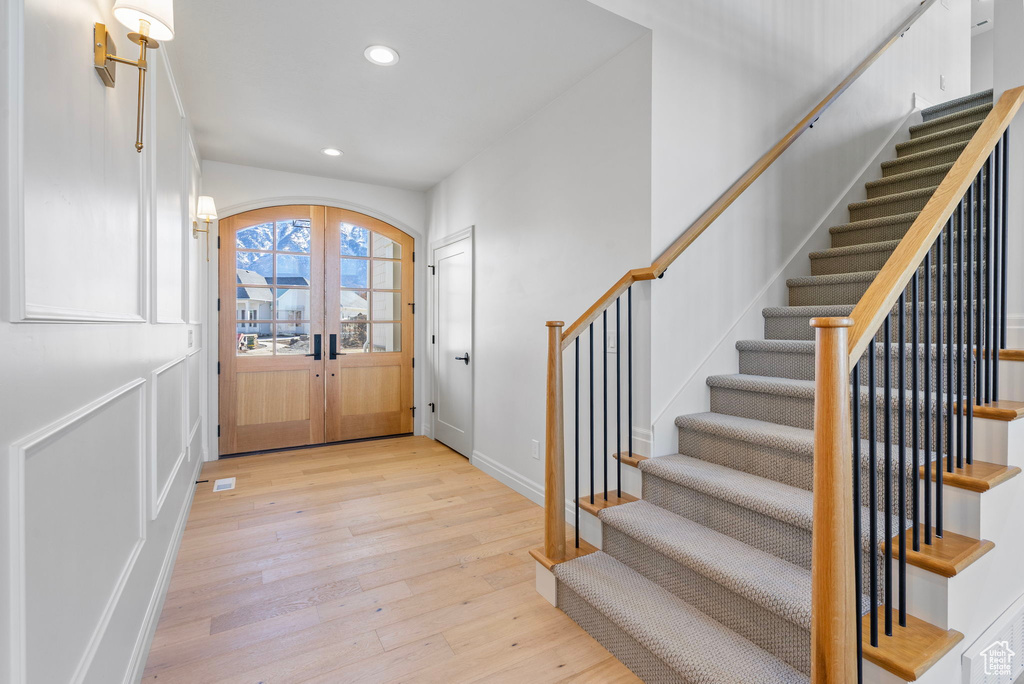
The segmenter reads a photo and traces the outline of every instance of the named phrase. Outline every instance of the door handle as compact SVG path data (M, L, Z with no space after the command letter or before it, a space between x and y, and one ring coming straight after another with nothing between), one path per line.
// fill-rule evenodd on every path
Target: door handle
M466 351L465 356L459 356L455 357L455 361L456 360L464 361L466 365L469 365L470 361L470 354Z
M334 360L338 357L337 350L337 334L330 334L329 339L329 360Z
M317 361L321 360L322 356L321 341L321 334L314 334L314 352L311 354L306 354L305 356L309 357L311 356Z

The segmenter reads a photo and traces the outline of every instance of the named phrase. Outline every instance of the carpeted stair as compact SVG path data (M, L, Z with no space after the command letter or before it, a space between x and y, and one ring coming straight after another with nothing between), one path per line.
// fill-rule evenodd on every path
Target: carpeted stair
M810 656L814 334L808 323L811 317L848 315L993 106L991 90L924 110L923 123L910 127L911 140L897 145L897 159L882 163L882 178L866 183L867 200L850 204L850 222L830 229L832 248L810 254L811 275L789 280L789 306L764 309L764 339L738 342L739 374L709 377L710 412L677 417L679 454L642 461L643 499L601 510L603 550L554 566L560 607L646 682L709 684L809 682ZM883 459L878 459L876 510L869 509L867 441L862 444L861 539L865 572L880 556L871 553L867 529L872 514L881 530L899 531L896 464L887 474ZM908 432L914 393L923 406L924 394L913 387L910 360L930 355L935 374L937 349L908 345L904 396L895 390L888 406L880 388L872 395L864 372L859 393L862 423L873 410L880 424L889 411L895 437L898 414L903 409ZM917 325L946 314L946 305L933 290L927 303L922 292ZM943 420L947 398L941 372L933 400L935 420ZM887 477L892 485L894 507L885 511L881 491ZM893 324L888 351L897 359L897 326ZM909 333L914 311L908 301L902 314ZM880 361L887 345L879 343L874 350ZM864 596L861 609L866 612L872 599Z

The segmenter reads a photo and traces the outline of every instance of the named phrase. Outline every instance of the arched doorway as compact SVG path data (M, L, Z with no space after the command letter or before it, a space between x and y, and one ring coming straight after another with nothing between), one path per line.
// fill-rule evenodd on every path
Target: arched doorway
M262 208L220 220L220 432L219 451L221 455L407 433L412 431L413 386L412 363L413 341L413 238L393 226L358 212L324 206L292 205Z

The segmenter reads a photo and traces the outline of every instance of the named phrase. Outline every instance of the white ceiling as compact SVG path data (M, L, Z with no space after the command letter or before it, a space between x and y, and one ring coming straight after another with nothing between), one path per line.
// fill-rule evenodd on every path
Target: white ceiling
M263 0L176 0L175 5L175 37L168 50L204 159L415 189L431 187L639 37L645 29L583 0L294 0L290 2ZM390 45L400 53L399 64L387 67L372 66L362 55L370 44ZM324 147L340 147L346 154L330 159L319 152Z

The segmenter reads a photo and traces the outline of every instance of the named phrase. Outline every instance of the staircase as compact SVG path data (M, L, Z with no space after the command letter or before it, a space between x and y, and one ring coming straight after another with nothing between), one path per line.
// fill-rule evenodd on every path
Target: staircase
M808 682L811 674L812 509L815 331L807 323L812 317L846 317L851 312L993 107L991 90L924 110L923 122L910 128L911 140L897 145L897 158L881 164L881 177L866 184L867 199L849 205L850 222L830 229L832 248L809 254L811 275L788 280L789 306L764 309L764 339L738 342L738 374L709 376L710 412L677 417L679 453L650 459L632 457L642 476L642 499L599 509L603 548L551 566L557 582L557 605L646 682L755 683ZM909 465L901 478L894 462L887 473L879 459L876 493L869 492L868 442L862 441L861 512L862 576L868 578L872 559L881 578L883 557L871 551L870 524L897 536L901 524L896 494L886 511L881 489L887 480L894 492L917 476ZM912 618L911 627L931 640L917 663L901 663L865 642L865 657L905 679L915 679L962 638L961 633ZM908 563L951 577L987 553L993 543L948 532L945 541L958 551L928 547L909 555ZM987 489L1016 475L1020 468L976 462L976 469L948 477L947 486ZM865 373L856 389L861 419L874 412L880 424L887 411L881 392L869 392ZM934 295L920 306L920 316L934 319L946 309ZM934 420L946 416L946 390L940 372ZM861 596L861 615L883 601L880 585L876 596ZM891 416L903 411L913 421L908 402L891 404ZM919 345L910 353L936 355L935 345ZM908 518L915 489L903 486ZM918 462L942 456L942 443L936 453L920 454ZM909 302L903 314L909 320L913 314ZM955 363L975 363L971 355ZM879 367L884 346L877 345Z

